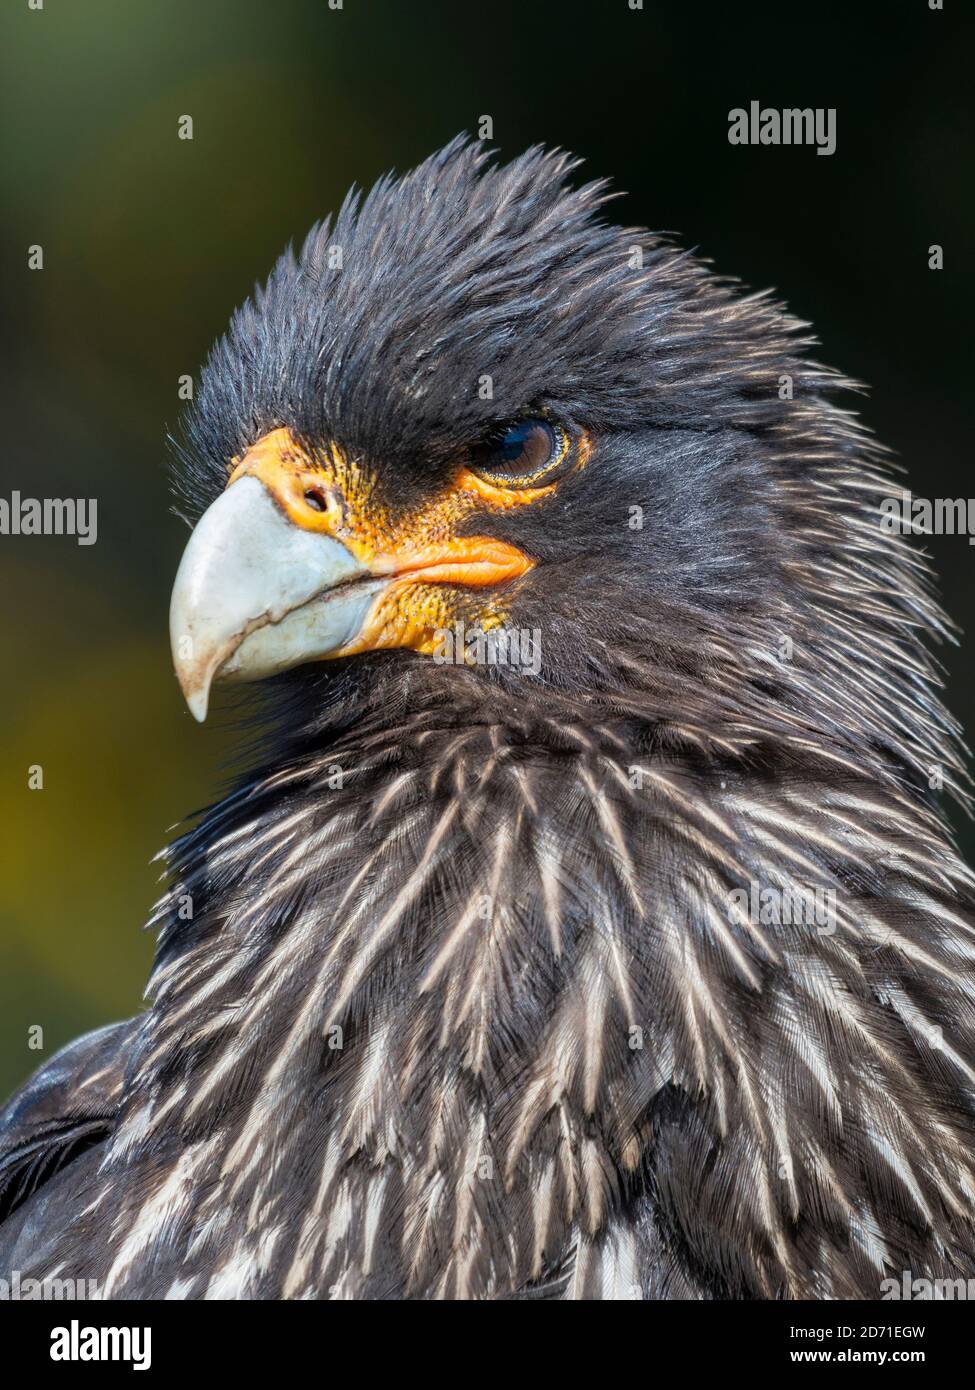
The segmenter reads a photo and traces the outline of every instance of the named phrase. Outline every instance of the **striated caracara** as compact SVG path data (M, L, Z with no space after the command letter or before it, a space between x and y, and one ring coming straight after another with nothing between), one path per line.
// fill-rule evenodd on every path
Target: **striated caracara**
M972 878L958 857L931 783L966 796L956 727L942 706L928 640L949 634L918 552L881 525L880 502L892 493L881 450L832 394L854 384L809 358L804 326L660 238L604 222L605 186L570 187L571 160L535 149L503 168L459 140L401 179L385 178L284 256L209 358L179 453L182 503L199 516L174 583L171 628L176 669L192 713L204 718L212 681L264 679L250 771L170 848L147 1011L69 1046L15 1096L0 1119L0 1273L96 1279L105 1297L378 1298L878 1297L883 1278L975 1275L975 933Z

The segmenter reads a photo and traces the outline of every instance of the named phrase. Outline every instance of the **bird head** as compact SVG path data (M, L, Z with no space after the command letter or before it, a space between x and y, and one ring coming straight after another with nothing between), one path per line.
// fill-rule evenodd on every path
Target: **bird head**
M572 714L627 710L733 746L787 729L856 745L861 757L891 740L888 698L920 706L930 697L911 663L895 661L906 620L937 629L940 618L901 538L879 535L876 501L887 491L878 450L852 415L829 404L827 391L854 383L808 359L802 325L764 294L750 296L662 237L605 223L606 184L569 185L576 161L535 148L506 166L492 166L481 146L458 139L401 179L383 178L364 199L350 193L337 218L312 228L298 256L289 251L236 316L205 367L185 435L181 492L200 517L177 573L170 614L176 670L192 713L204 719L212 681L251 681L302 667L302 690L324 699L333 662L356 663L355 701L388 701L390 670L401 694L468 709L521 700ZM918 768L951 756L927 719L899 730L899 759ZM849 658L850 632L872 642L883 681L869 694Z
M670 247L599 221L604 185L567 189L571 160L535 150L505 168L487 168L480 148L457 141L404 179L382 181L362 203L350 196L336 221L314 228L299 255L282 257L267 285L239 312L206 367L190 427L193 501L207 506L185 552L172 597L172 642L177 671L192 713L204 718L211 681L255 679L308 663L401 648L450 666L479 667L484 681L589 686L627 649L652 650L678 668L694 649L688 629L758 601L776 556L753 466L733 423L762 390L770 397L776 342L760 334L764 315L742 309L715 283L707 307L696 302L709 283L701 268ZM531 649L536 661L505 660ZM506 646L512 632L535 639Z

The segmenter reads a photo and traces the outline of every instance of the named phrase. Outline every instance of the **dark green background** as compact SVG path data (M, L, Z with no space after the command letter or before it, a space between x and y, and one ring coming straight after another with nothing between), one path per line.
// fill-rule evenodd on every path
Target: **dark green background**
M50 0L36 13L22 0L4 0L0 32L5 74L0 84L5 387L2 494L99 497L99 543L84 549L69 538L0 538L0 646L4 679L0 728L0 1093L76 1032L135 1011L152 948L141 928L156 888L150 859L175 821L213 796L225 774L230 741L219 719L197 728L184 709L170 667L166 623L168 592L186 531L169 513L164 438L178 415L177 377L196 368L233 308L289 240L338 203L349 184L409 166L487 113L505 156L537 140L571 148L630 194L615 210L622 220L672 231L754 287L775 286L822 335L824 358L872 385L864 416L909 467L914 489L932 497L971 490L972 181L971 30L959 0L932 14L924 1L878 4L714 4L540 3L348 0L340 12L314 0ZM754 98L769 106L837 106L838 153L827 159L809 149L731 148L726 113ZM962 537L931 542L951 613L971 629L973 551ZM971 646L949 654L952 708L971 721ZM27 272L27 245L44 245L44 272ZM27 1051L28 1025L45 1027L45 1053ZM945 245L946 270L928 271L927 246ZM45 790L27 792L27 767L43 764ZM194 141L176 139L180 115L194 117Z

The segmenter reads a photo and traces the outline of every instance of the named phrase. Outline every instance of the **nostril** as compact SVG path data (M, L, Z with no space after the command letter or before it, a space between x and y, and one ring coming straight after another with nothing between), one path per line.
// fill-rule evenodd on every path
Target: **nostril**
M327 501L323 492L320 489L312 488L305 491L304 495L304 499L309 506L315 511L324 512L327 508Z

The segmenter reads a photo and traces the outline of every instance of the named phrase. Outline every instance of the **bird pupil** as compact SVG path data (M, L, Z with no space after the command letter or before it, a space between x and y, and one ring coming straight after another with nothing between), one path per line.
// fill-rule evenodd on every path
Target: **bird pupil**
M496 430L471 451L469 467L503 486L529 486L538 475L543 475L559 454L560 435L555 428L542 418L520 420Z
M549 425L542 421L525 421L509 427L501 438L498 451L505 466L517 465L527 471L532 472L543 468L551 456L554 445L554 433Z

